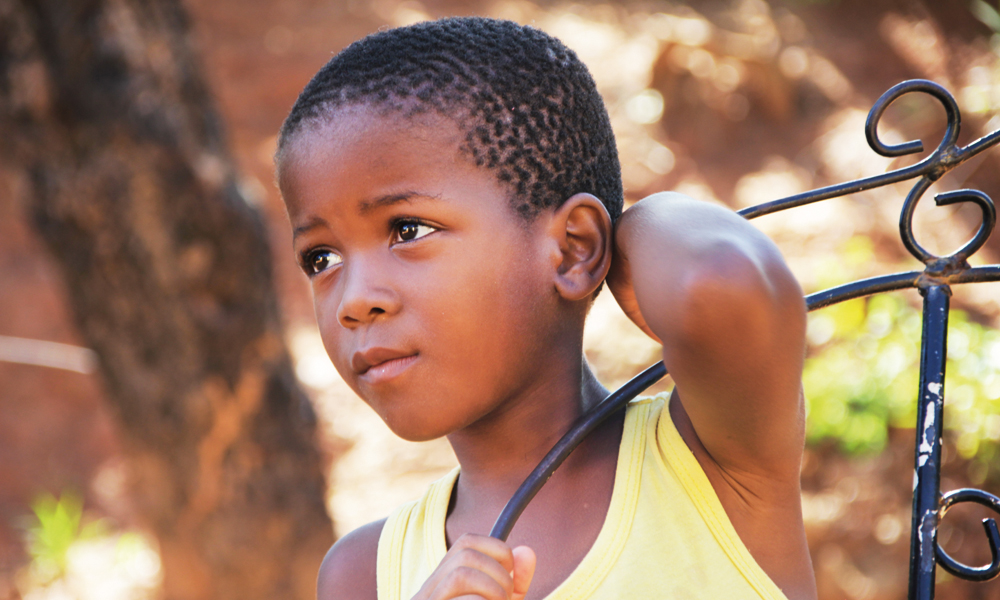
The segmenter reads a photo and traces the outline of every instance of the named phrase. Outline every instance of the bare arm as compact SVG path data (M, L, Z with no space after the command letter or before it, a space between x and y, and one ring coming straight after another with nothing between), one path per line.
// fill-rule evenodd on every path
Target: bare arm
M790 599L816 599L816 590L801 512L799 475L804 439L804 414L801 381L804 354L805 308L802 292L774 244L741 217L728 210L675 194L657 194L632 206L616 226L615 255L608 285L626 312L646 332L663 343L663 360L676 384L669 414L712 484L734 528L759 565Z
M675 382L686 413L703 447L723 470L776 481L798 481L804 431L801 384L804 350L805 308L801 290L774 244L743 218L726 209L675 194L654 194L626 211L617 225L615 259L608 285L630 317L663 344L663 359Z
M358 528L340 539L328 552L321 566L317 583L317 600L377 600L376 577L377 547L385 519Z

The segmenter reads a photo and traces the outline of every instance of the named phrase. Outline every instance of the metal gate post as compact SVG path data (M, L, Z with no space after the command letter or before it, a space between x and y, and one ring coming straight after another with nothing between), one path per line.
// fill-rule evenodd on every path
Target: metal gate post
M909 600L933 600L935 580L935 553L939 505L941 441L948 317L951 290L947 285L932 285L920 290L923 297L923 323L916 431L916 439L909 582Z

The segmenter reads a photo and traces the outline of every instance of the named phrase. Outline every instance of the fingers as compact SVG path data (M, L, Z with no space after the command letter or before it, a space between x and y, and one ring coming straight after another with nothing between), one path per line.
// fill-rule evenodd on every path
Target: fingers
M512 553L514 564L513 573L512 600L523 600L528 591L535 570L536 562L536 556L533 550L526 546L520 546L513 549Z
M520 547L514 552L505 543L490 537L467 534L458 539L413 600L441 600L471 597L493 600L523 600L533 575L535 560L534 553L526 547ZM515 580L520 591L515 593Z
M429 597L433 600L441 600L471 597L487 600L510 600L510 586L504 586L492 576L472 567L466 566L460 566L448 572L431 593ZM505 574L508 583L510 583L509 574Z
M514 560L512 551L507 544L493 537L471 534L464 534L456 540L449 553L467 549L476 551L488 556L497 562L508 573L512 571L514 566Z

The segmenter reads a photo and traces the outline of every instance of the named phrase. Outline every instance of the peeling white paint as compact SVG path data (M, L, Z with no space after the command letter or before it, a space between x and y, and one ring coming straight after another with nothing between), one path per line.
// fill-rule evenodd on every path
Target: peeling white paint
M923 547L925 530L932 540L938 521L938 514L936 510L929 508L924 511L919 520L919 524L917 532L918 542L919 546ZM926 572L933 570L935 559L935 553L933 548L929 548L919 553L920 559L920 570Z
M918 449L919 455L918 462L918 466L924 466L933 450L933 445L934 441L932 432L936 419L935 402L932 400L926 405L925 410L924 422L922 428L923 433L921 442ZM935 384L928 384L929 388ZM940 384L936 384L937 385L940 390Z
M927 384L928 391L932 394L936 396L940 397L942 388L942 384L940 383L932 382Z

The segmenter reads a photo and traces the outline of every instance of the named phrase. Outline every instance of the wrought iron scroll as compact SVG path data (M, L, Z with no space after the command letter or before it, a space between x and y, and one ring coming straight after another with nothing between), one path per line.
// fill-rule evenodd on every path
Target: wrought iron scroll
M1000 265L970 267L967 259L984 245L996 224L996 211L992 200L981 191L965 189L935 195L935 203L940 206L965 202L976 204L982 214L982 224L971 240L952 254L938 257L925 249L914 237L912 222L915 208L929 187L954 167L1000 142L1000 129L963 147L956 145L962 120L956 101L946 89L928 80L909 80L892 87L879 98L870 111L864 130L870 147L881 156L894 157L923 152L923 142L916 140L894 145L885 144L878 136L878 124L887 107L903 95L916 92L927 94L939 101L946 111L947 124L943 139L927 157L912 165L867 178L826 187L744 209L739 213L748 219L919 177L904 202L898 226L905 248L926 266L923 270L886 275L849 283L805 297L810 311L855 298L907 288L917 288L923 297L923 321L917 418L910 565L909 600L933 600L936 563L954 576L973 581L985 581L1000 575L1000 531L994 518L983 520L992 555L991 564L973 568L953 560L937 543L937 525L951 506L964 502L976 502L1000 514L1000 498L981 490L961 489L940 495L940 463L948 313L952 284L1000 281ZM646 369L580 418L547 454L510 499L496 521L490 535L505 541L521 513L558 467L589 433L643 391L668 373L662 361Z

